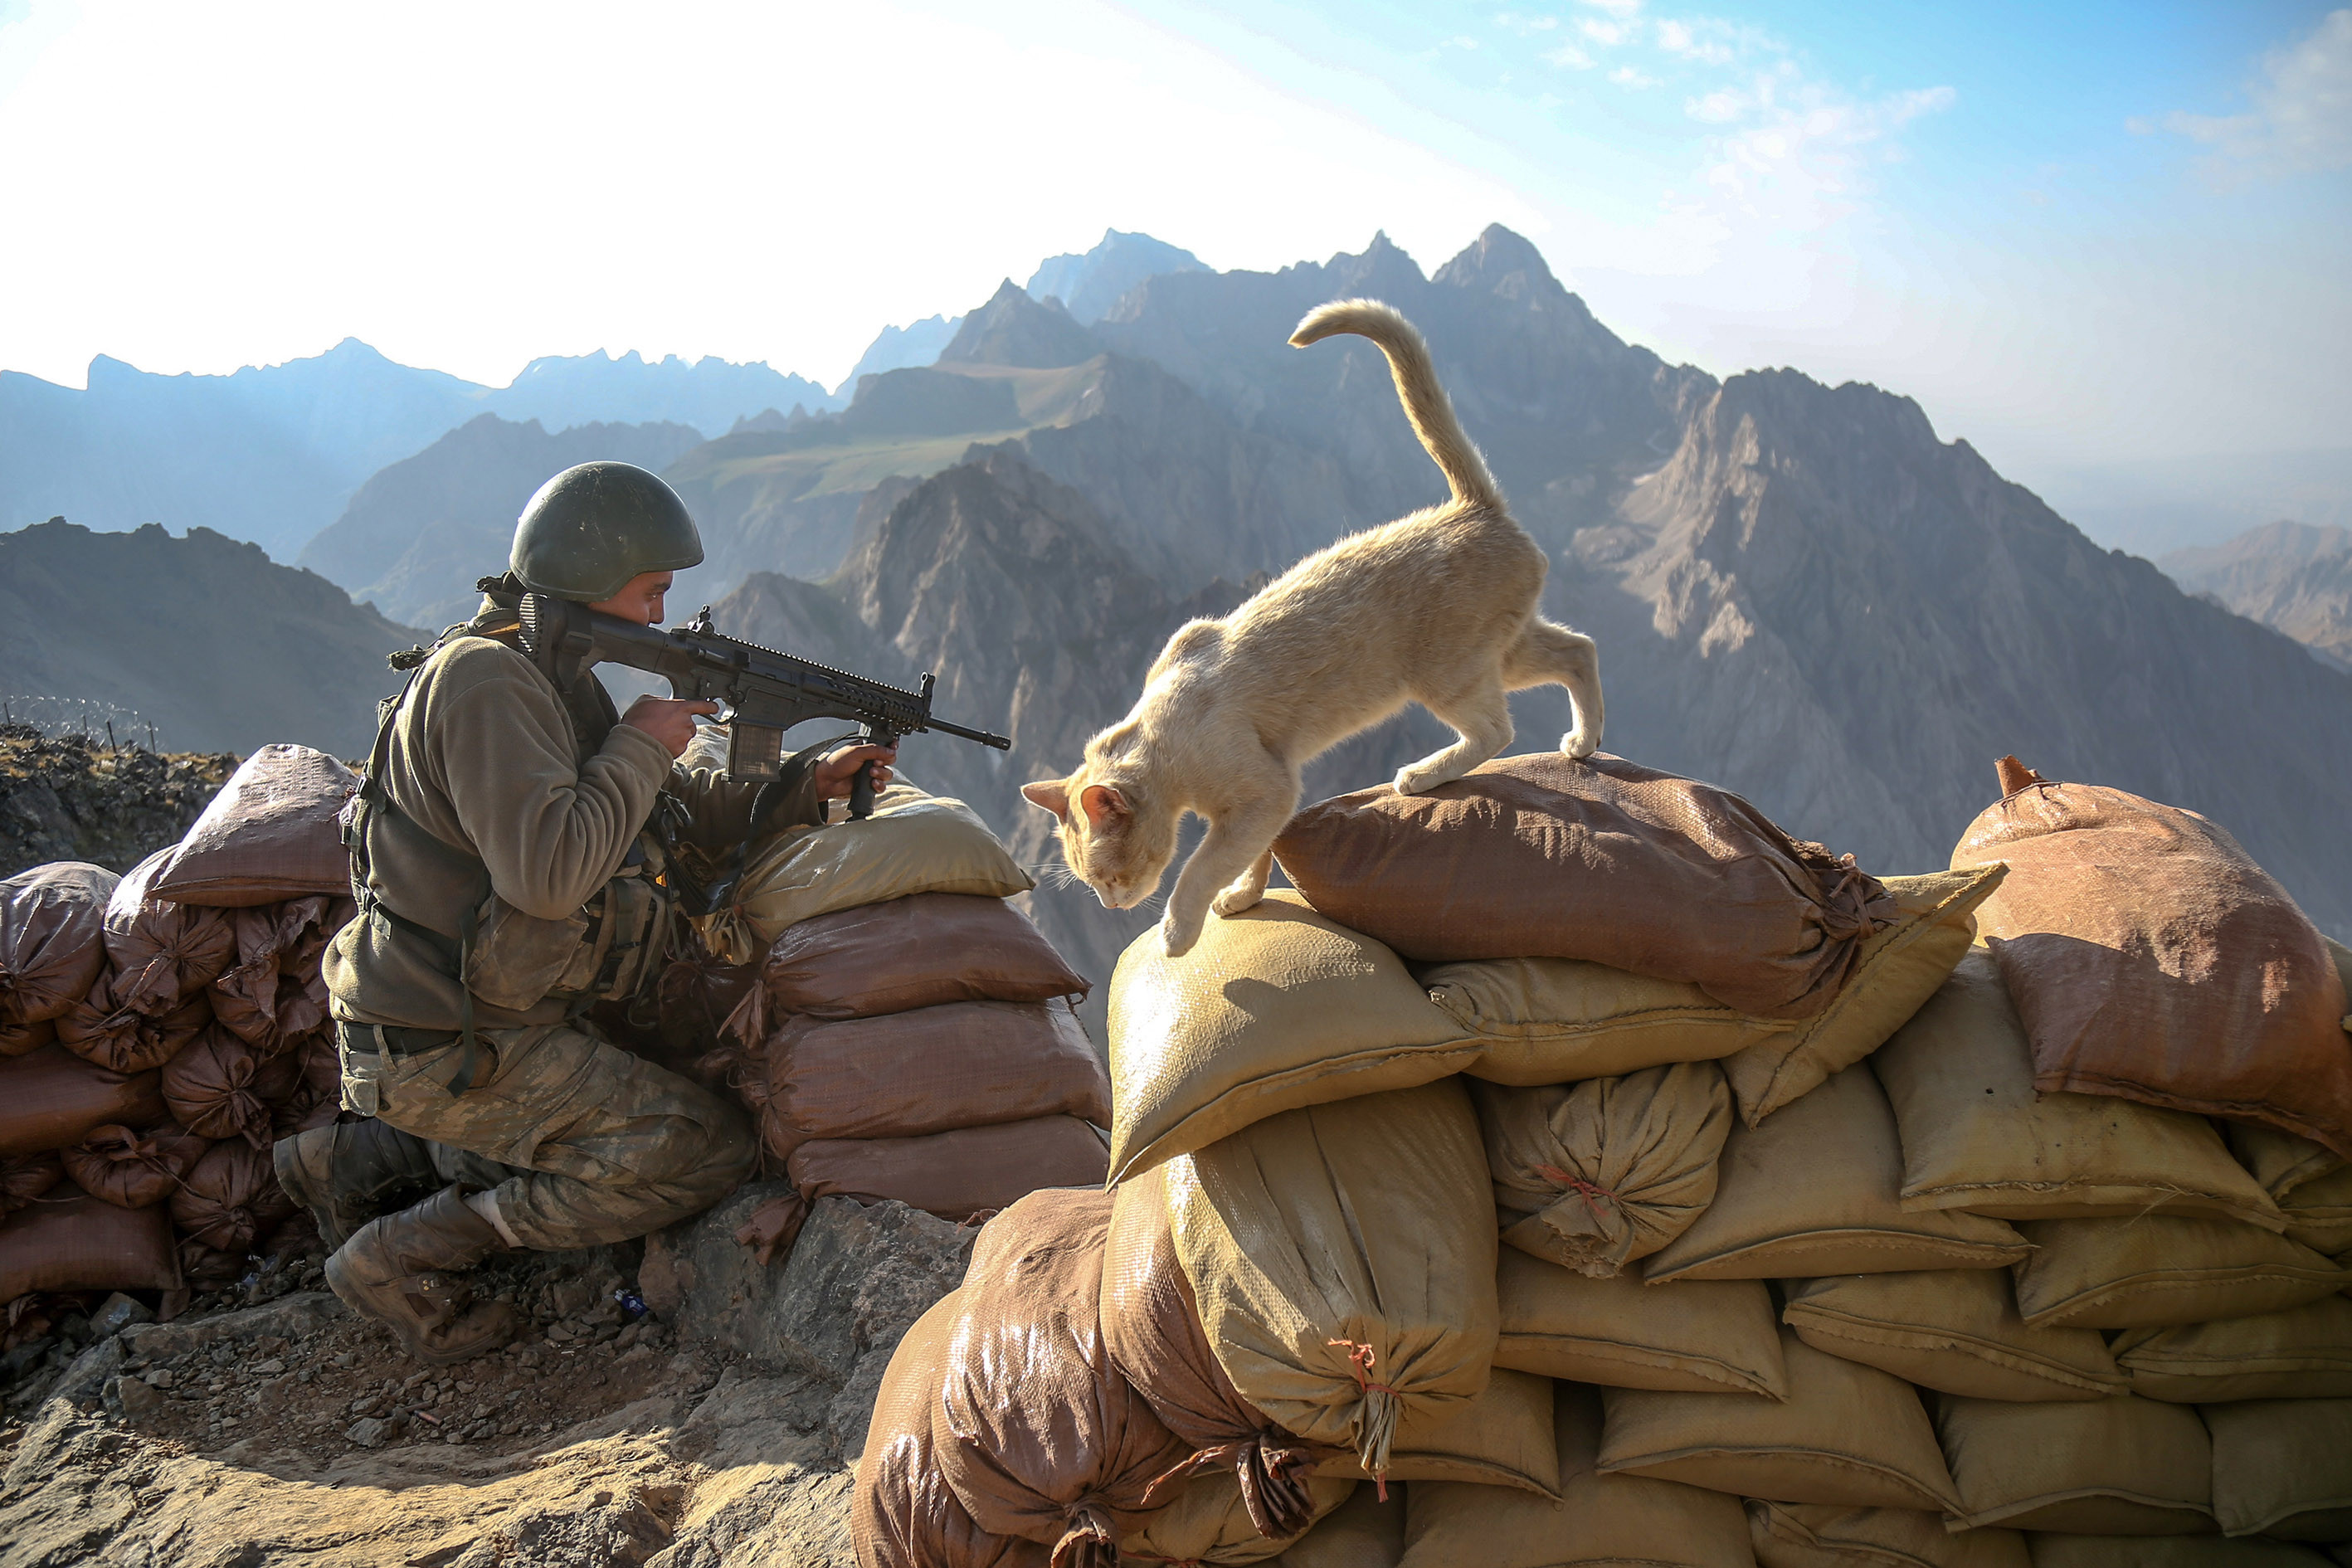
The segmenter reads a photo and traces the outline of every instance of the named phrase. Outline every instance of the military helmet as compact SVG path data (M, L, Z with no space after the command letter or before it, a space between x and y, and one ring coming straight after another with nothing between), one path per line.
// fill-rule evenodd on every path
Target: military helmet
M686 569L705 558L696 526L677 495L656 474L623 461L591 461L563 470L544 483L521 510L513 540L509 567L525 587L565 600L590 604L608 599L641 574Z

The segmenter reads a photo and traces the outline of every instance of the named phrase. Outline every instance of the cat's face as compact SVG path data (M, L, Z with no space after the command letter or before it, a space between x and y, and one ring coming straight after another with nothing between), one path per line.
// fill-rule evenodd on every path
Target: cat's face
M1107 909L1129 909L1151 897L1173 858L1176 847L1175 824L1138 799L1131 784L1118 784L1089 776L1089 767L1083 766L1066 779L1041 781L1023 786L1024 797L1055 816L1066 863L1093 889Z

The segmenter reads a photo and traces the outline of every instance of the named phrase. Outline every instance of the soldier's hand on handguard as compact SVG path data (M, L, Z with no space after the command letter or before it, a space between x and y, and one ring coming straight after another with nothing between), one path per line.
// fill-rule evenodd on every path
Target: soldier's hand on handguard
M822 801L848 797L857 772L869 763L878 763L874 775L874 786L877 792L891 784L896 755L896 748L864 744L843 747L827 754L815 764L813 776L816 798Z
M711 700L682 700L645 695L635 699L623 717L622 723L643 731L666 747L674 760L682 755L694 736L694 716L719 713L721 704Z

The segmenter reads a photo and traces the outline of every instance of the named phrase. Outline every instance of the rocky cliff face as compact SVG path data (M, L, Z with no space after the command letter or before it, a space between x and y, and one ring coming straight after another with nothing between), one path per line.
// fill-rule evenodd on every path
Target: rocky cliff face
M2338 527L2315 527L2282 521L2251 531L2220 546L2179 550L2160 558L2158 564L2187 591L2216 600L2227 608L2291 636L2335 668L2352 670L2352 531Z

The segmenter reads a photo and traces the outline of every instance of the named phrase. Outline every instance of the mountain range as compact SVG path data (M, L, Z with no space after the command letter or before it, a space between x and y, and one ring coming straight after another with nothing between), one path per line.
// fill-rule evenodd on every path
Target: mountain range
M2219 546L2183 549L2159 558L2158 564L2185 588L2295 638L2325 662L2339 669L2352 670L2352 531L2342 527L2315 527L2283 521L2252 530Z

